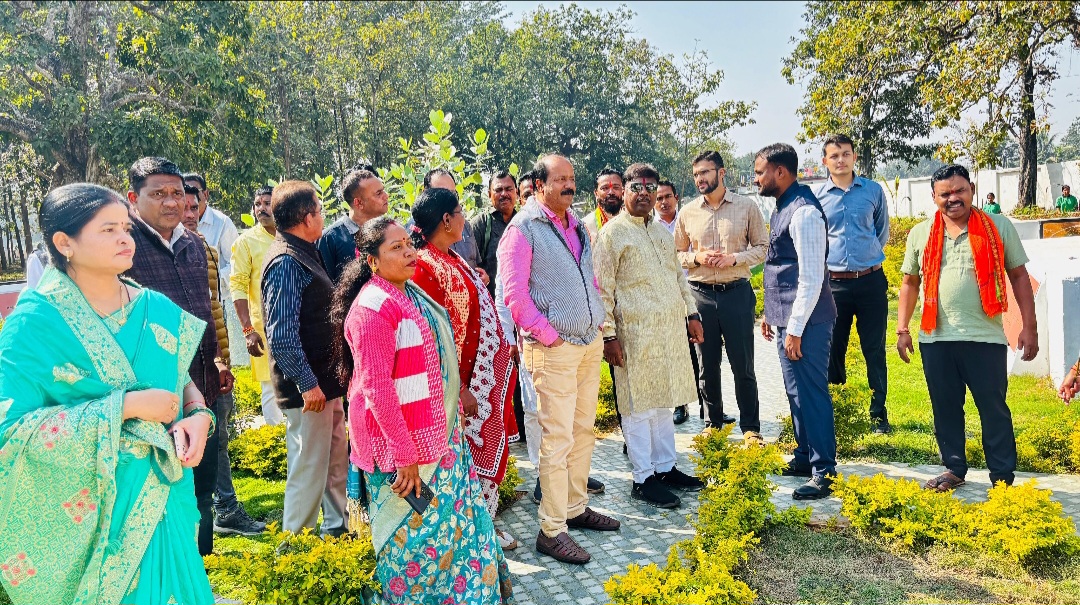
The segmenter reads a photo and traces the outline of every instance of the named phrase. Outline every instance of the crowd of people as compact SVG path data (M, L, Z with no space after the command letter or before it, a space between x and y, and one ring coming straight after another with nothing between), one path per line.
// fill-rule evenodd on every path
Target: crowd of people
M794 499L826 498L835 473L836 443L829 383L846 382L845 359L853 322L865 357L875 432L888 433L886 352L887 288L882 266L890 223L881 186L853 172L857 160L851 138L834 134L821 149L830 179L813 189L798 182L798 153L788 144L773 144L756 153L754 172L760 195L776 199L768 222L755 202L726 188L724 160L715 150L697 155L690 168L700 196L680 206L676 187L645 162L596 175L596 210L580 218L571 209L578 190L574 166L565 156L545 155L520 178L497 170L486 184L491 208L468 221L451 173L429 172L405 226L388 217L387 191L370 165L344 174L340 193L350 212L325 229L323 201L308 182L288 181L254 190L251 209L256 225L240 234L226 216L208 205L205 179L162 158L143 158L131 165L127 197L92 184L65 185L50 192L39 211L48 267L28 288L0 334L0 546L4 587L15 602L213 603L200 555L212 553L214 532L256 535L266 528L243 511L232 484L226 425L233 406L226 312L232 303L261 389L263 422L286 426L287 471L282 529L341 536L362 511L371 528L383 603L510 603L513 591L504 551L519 547L518 539L495 523L511 443L523 439L538 473L532 496L539 506L535 550L564 563L585 564L592 558L570 531L617 532L621 522L588 506L607 486L590 475L602 359L610 368L632 479L630 497L658 508L674 508L705 484L676 467L675 425L685 422L695 399L707 431L738 421L745 447L763 446L754 358L756 315L751 272L764 263L764 316L759 333L776 345L798 446L783 474L807 478ZM925 487L945 491L965 483L964 395L970 389L981 417L990 478L1011 484L1017 456L1006 395L1006 280L1010 281L1023 322L1018 344L1026 360L1038 352L1034 306L1023 247L1009 220L972 207L974 188L963 166L938 169L931 183L938 212L909 233L900 298L898 355L907 362L914 347L908 327L918 300L924 299L919 341L945 472ZM736 417L725 412L719 371L725 351L734 380ZM1061 396L1076 392L1075 366Z

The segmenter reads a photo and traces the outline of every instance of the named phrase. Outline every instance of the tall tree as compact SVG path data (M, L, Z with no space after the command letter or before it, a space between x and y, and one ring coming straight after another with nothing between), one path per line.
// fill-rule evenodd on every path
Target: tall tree
M1031 2L976 0L913 2L862 0L814 7L835 16L833 47L815 46L816 57L833 56L828 60L860 61L865 73L847 74L836 82L841 91L879 78L892 78L918 85L918 102L927 108L934 129L959 125L965 115L978 115L981 119L965 121L939 150L941 158L967 157L979 168L993 162L994 151L1007 136L1016 139L1020 149L1019 206L1034 204L1036 187L1037 133L1045 127L1046 104L1041 101L1057 75L1057 54L1065 41L1080 42L1080 4L1066 0Z
M816 142L833 133L847 134L855 141L860 173L873 177L877 166L897 160L911 165L932 151L933 145L915 142L930 135L930 113L919 104L919 90L914 75L904 69L906 58L901 55L868 57L865 51L865 43L879 35L896 35L887 31L891 24L866 19L861 2L835 2L818 0L807 3L804 18L807 25L802 29L792 54L784 59L782 73L789 83L802 82L806 84L806 96L798 112L802 119L802 128L797 138L802 143Z

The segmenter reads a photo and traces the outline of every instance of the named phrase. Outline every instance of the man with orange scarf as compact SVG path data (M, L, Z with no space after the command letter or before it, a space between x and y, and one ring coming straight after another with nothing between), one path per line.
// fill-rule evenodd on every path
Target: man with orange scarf
M1028 259L1015 228L1008 218L971 207L975 189L964 166L946 165L935 172L930 180L937 211L933 217L915 226L909 234L902 271L904 275L900 292L897 349L902 360L908 363L914 350L909 326L920 292L924 301L918 341L934 416L935 436L946 472L925 483L925 488L945 492L964 484L967 470L964 413L965 389L970 390L980 416L985 457L992 482L1013 483L1017 456L1011 413L1006 402L1008 381L1007 358L1008 342L1003 329L1002 316L1008 306L1006 279L1010 281L1023 323L1016 347L1026 362L1039 352L1033 293L1025 265Z

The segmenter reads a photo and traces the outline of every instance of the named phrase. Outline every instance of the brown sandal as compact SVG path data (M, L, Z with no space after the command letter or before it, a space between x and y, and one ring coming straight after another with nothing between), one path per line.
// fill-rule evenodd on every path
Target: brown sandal
M923 488L933 490L939 492L944 492L951 491L967 483L964 479L958 477L950 471L946 472L934 478L929 480L924 484Z

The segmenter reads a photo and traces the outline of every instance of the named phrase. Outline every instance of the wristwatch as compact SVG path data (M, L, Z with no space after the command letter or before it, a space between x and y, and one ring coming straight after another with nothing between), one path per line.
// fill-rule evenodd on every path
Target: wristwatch
M701 317L700 313L694 313L689 315L688 315L686 319L687 321L696 320L700 322L701 321Z

